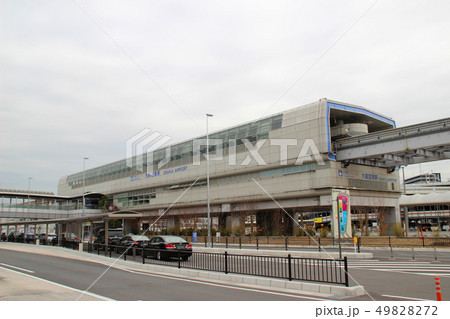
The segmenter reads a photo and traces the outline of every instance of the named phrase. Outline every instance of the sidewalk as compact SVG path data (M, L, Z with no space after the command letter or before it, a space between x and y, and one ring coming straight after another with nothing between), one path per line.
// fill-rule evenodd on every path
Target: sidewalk
M50 300L55 301L74 301L78 299L83 292L74 288L68 287L39 278L35 277L31 274L29 275L22 272L13 270L6 267L0 266L0 301L46 301ZM83 301L97 301L110 300L110 299L90 293L86 293L78 300Z

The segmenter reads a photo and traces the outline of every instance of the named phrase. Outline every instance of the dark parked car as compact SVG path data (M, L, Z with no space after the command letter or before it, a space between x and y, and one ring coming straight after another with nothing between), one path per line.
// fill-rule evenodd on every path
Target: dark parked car
M38 237L39 240L41 245L49 245L52 241L53 239L57 237L56 234L52 233L49 233L47 237L47 242L45 241L46 237L46 235L45 233L41 233Z
M25 238L25 242L28 243L35 242L35 235L33 234L27 233L29 234L26 234Z
M14 232L10 232L7 238L7 241L10 242L14 242L15 240L16 235L15 234Z
M21 242L21 243L25 242L25 234L23 233L18 233L20 234L16 235L15 240L17 242Z
M115 236L112 236L108 237L108 245L112 248L110 249L114 251L116 247L119 244L120 240L124 237L120 236L121 237ZM96 249L104 250L104 237L98 237L94 240L93 244L93 248Z
M64 242L68 241L75 242L80 242L80 240L77 235L73 233L68 233L70 234L62 234L62 243L64 246ZM51 240L50 244L54 246L58 244L58 237L57 235Z
M167 259L173 257L178 257L178 254L183 260L187 260L192 254L192 245L184 239L182 237L169 235L163 235L159 236L156 236L151 239L145 251L145 257L153 257L159 260Z
M148 244L150 240L145 236L143 235L128 235L126 236L125 236L120 240L115 248L118 253L122 253L124 252L129 248L128 252L126 253L131 254L132 252L132 248L139 248L135 253L140 254L140 248L145 248Z

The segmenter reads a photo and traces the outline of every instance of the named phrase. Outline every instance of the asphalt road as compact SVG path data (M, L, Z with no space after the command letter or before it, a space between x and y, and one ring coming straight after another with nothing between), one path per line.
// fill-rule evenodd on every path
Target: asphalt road
M321 300L320 297L303 296L299 295L273 292L274 291L252 289L204 282L144 273L127 271L115 268L111 268L99 279L108 267L106 265L95 263L36 254L25 253L0 249L0 262L5 267L16 267L35 272L31 275L84 291L94 282L96 283L88 290L98 295L116 300L173 301L185 301L189 300L200 301L276 301Z

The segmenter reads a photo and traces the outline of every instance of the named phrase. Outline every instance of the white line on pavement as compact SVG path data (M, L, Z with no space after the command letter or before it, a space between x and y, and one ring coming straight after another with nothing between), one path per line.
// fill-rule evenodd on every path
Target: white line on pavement
M434 301L432 300L426 299L414 298L401 296L389 295L381 295L385 297L390 297L394 298L410 300L423 301Z
M0 265L1 265L11 268L23 271L30 273L36 273L33 271L22 268L18 267L3 263L0 263Z
M113 268L119 269L125 271L132 273L148 276L155 277L166 278L176 280L196 283L206 285L219 287L233 289L248 291L277 295L298 298L303 299L307 299L317 301L330 301L334 299L326 299L315 297L307 297L307 296L276 292L249 288L220 284L188 279L175 277L167 275L152 274L138 271L132 270L125 268L114 266Z
M38 277L31 275L30 275L4 267L0 267L2 269L10 271L16 273L35 279L58 286L81 293L84 291L78 289L61 284L48 280ZM86 294L106 301L115 301L115 300L110 298L93 293L88 292L84 294Z

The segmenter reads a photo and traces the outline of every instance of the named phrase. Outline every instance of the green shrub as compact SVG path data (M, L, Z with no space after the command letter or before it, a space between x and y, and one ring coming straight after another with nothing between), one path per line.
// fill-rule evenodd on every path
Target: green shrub
M402 237L403 237L404 233L403 232L403 228L401 223L397 223L393 225L393 232L395 236L399 238Z

